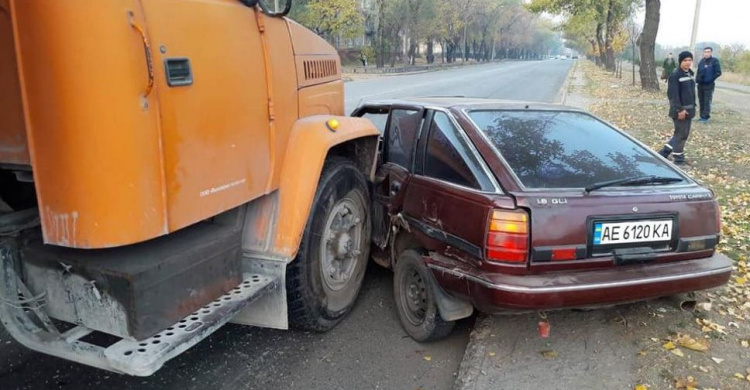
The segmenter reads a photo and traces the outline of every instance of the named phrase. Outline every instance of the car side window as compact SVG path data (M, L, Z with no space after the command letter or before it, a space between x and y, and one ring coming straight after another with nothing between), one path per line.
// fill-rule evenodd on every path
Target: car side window
M430 128L426 149L424 164L424 175L429 177L480 190L487 190L491 188L490 182L482 170L476 157L470 149L468 144L444 112L436 112Z
M387 112L385 113L366 113L360 117L370 120L380 132L382 136L384 132L387 120L388 114Z
M391 113L390 121L386 139L387 145L386 152L387 162L396 164L411 170L412 154L418 132L422 119L422 111L402 109L393 109Z

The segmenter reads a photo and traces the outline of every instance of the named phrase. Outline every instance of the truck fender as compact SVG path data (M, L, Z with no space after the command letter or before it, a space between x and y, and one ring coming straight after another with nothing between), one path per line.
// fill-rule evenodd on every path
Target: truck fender
M292 128L282 166L279 188L279 207L273 253L292 260L296 255L309 216L323 166L327 157L335 150L338 154L351 158L371 181L377 155L377 144L380 132L368 119L327 115L316 115L297 120Z

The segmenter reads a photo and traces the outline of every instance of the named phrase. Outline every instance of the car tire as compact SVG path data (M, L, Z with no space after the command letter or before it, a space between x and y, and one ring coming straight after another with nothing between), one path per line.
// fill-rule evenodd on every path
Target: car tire
M435 341L447 337L453 329L455 322L443 320L437 308L435 286L431 281L431 275L420 254L414 250L406 250L398 256L394 274L394 297L399 318L403 328L412 339L419 342Z
M289 325L295 328L324 332L333 328L349 313L355 302L361 288L369 255L371 230L369 192L365 177L351 160L340 157L330 157L324 164L313 203L297 256L288 266L286 280Z

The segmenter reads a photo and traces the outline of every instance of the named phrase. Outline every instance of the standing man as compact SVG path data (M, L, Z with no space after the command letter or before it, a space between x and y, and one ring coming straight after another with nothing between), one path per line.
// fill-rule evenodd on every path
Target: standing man
M715 80L719 78L722 74L719 60L713 57L711 47L706 47L703 51L703 59L699 62L696 79L698 86L698 93L700 112L700 122L707 123L710 118L711 105L715 86Z
M667 55L669 56L664 60L663 64L663 68L662 79L666 82L671 74L673 73L677 66L676 65L674 57L673 59L673 55L671 52Z
M691 69L693 58L692 53L685 51L678 55L679 68L670 75L668 79L668 89L667 93L670 105L669 116L673 119L674 127L674 133L672 137L658 153L666 158L672 153L674 157L674 163L680 165L685 163L684 147L689 136L692 118L695 116L695 82L693 78L693 72Z

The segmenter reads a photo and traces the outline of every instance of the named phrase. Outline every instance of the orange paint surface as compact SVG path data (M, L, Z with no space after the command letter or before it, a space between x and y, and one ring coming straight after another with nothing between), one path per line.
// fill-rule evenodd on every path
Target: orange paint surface
M323 125L333 115L343 115L343 86L337 52L319 36L286 19L266 17L234 0L0 0L0 151L0 162L30 165L33 169L45 243L76 248L101 248L133 244L173 232L274 191L280 191L279 215L292 217L278 222L276 245L286 253L296 252L321 168L329 147L350 139L378 134L369 122L341 117L342 129L333 135ZM167 59L189 59L193 83L169 86L166 72Z

